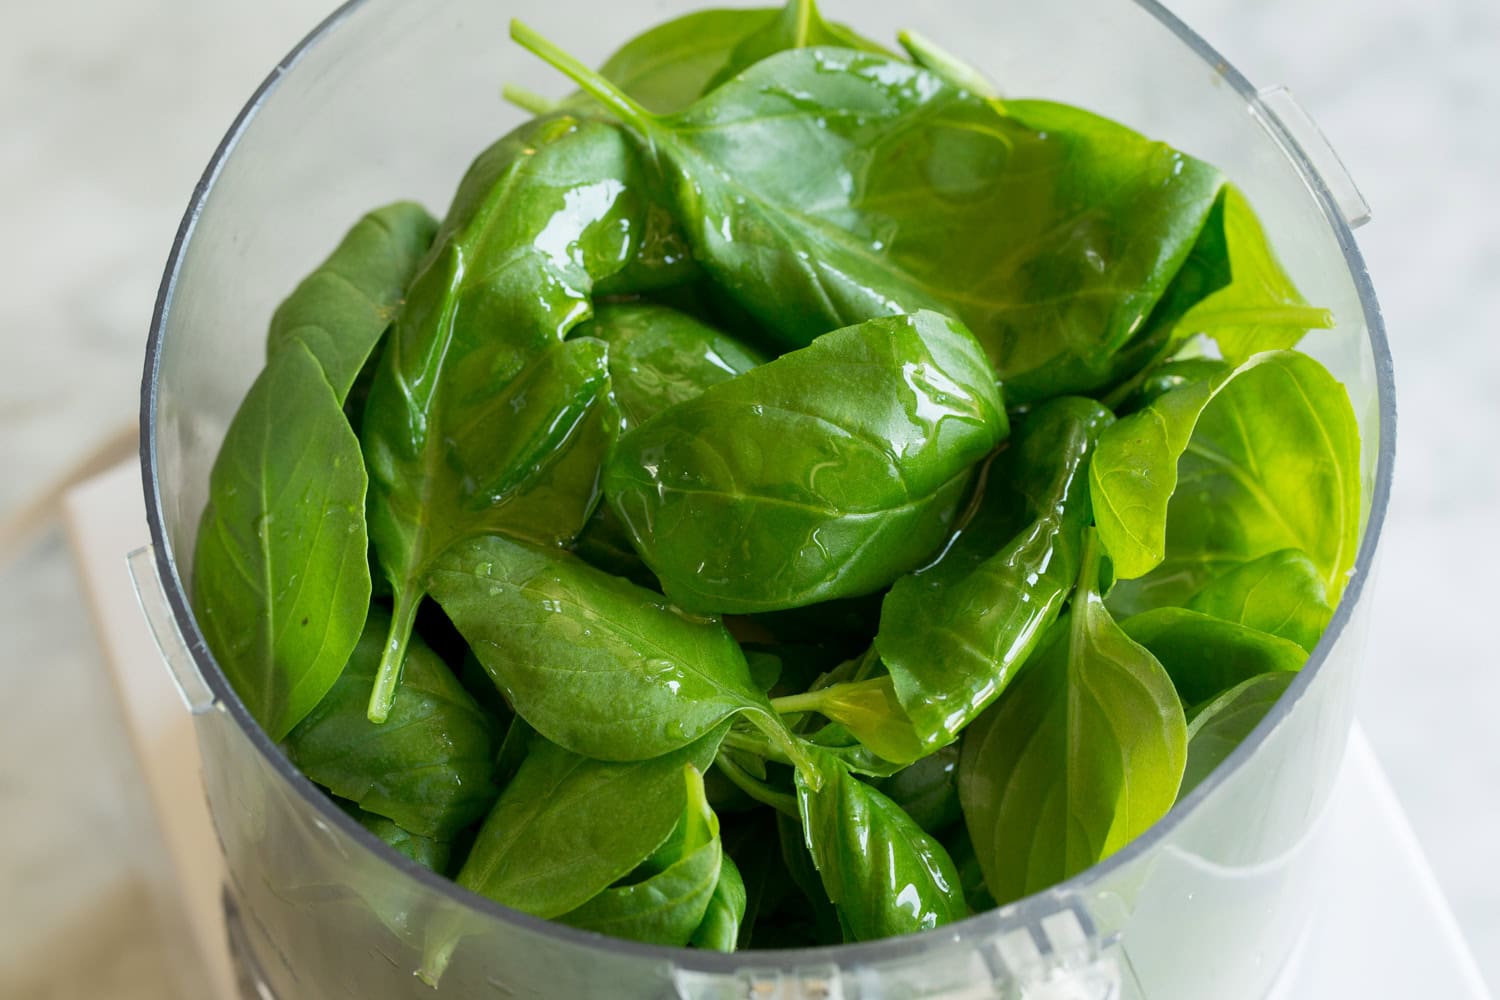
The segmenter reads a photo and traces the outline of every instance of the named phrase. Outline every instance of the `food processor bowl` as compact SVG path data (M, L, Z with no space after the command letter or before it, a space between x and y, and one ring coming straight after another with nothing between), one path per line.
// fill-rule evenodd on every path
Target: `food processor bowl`
M508 20L517 16L594 64L631 34L698 7L703 0L628 0L613 4L528 0L355 0L335 12L277 65L232 126L194 192L166 269L147 348L141 415L142 462L156 572L140 582L167 660L195 713L208 799L223 850L239 958L262 996L282 1000L377 1000L433 995L417 975L430 929L462 935L436 994L449 997L770 998L1023 998L1232 1000L1265 996L1302 935L1318 892L1322 821L1347 740L1369 612L1370 585L1391 479L1395 411L1390 360L1373 292L1349 228L1367 213L1336 158L1285 91L1259 91L1159 5L1108 0L949 0L943 4L825 0L825 14L883 40L908 27L939 41L987 72L1005 94L1064 100L1114 118L1220 166L1249 195L1284 263L1309 301L1331 308L1338 325L1303 342L1349 389L1363 432L1364 531L1355 570L1331 626L1284 698L1228 760L1147 833L1101 864L1050 890L925 934L837 947L728 954L644 946L541 921L472 895L380 844L300 773L255 724L207 647L189 604L191 556L213 462L236 406L263 363L266 325L276 304L366 209L400 198L416 198L441 213L471 157L524 117L499 98L502 82L557 96L570 88L556 72L508 41Z

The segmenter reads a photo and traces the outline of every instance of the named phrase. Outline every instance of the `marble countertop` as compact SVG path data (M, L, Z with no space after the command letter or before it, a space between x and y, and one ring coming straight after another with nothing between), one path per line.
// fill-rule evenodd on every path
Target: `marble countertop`
M1500 687L1487 621L1500 601L1493 513L1500 490L1500 466L1491 457L1500 420L1500 205L1493 191L1500 163L1500 6L1490 0L1261 0L1177 0L1171 6L1258 84L1286 83L1322 126L1374 208L1374 222L1358 233L1387 317L1401 401L1398 474L1376 592L1377 614L1358 711L1490 981L1500 986L1500 872L1491 850L1500 821L1500 758L1493 720ZM140 357L160 271L188 193L227 123L265 72L329 6L328 0L142 0L124 5L64 0L10 11L0 42L0 330L14 365L0 398L0 525L32 510L56 479L134 420ZM167 943L143 914L143 885L158 851L59 533L42 526L18 540L0 530L0 627L9 653L0 670L0 930L0 997L170 997Z

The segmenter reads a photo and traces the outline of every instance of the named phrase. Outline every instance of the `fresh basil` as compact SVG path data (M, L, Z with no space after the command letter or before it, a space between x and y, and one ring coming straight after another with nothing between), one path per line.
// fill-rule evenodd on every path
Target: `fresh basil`
M871 321L833 333L660 413L620 440L605 471L605 493L669 597L686 608L727 613L771 610L870 593L929 558L945 537L970 478L970 466L1005 436L1008 422L979 346L961 325L931 312Z
M1166 670L1185 706L1196 706L1251 677L1270 672L1296 673L1306 661L1307 652L1295 642L1183 608L1160 608L1124 619L1119 626L1130 639L1149 650Z
M302 343L292 343L276 353L251 388L230 425L210 476L209 501L200 522L194 560L193 606L206 641L238 695L271 739L280 740L315 707L338 679L361 634L370 600L365 507L367 480L359 446L320 364Z
M1070 616L1045 651L964 734L959 770L959 794L967 826L990 893L1001 905L1062 881L1115 852L1164 815L1176 800L1186 761L1187 727L1184 711L1170 676L1153 655L1114 624L1099 594L1101 551L1096 537L1090 532Z
M1091 400L1067 397L1043 404L1025 418L1007 450L988 470L982 508L935 565L897 581L883 602L876 647L893 680L896 695L922 741L929 746L949 741L1001 693L1056 619L1078 573L1083 534L1090 517L1087 474L1089 456L1101 432L1114 420L1110 412ZM1007 523L1015 520L1019 508L1021 528L1012 534Z
M1274 672L1251 677L1197 709L1188 726L1188 753L1181 794L1185 795L1196 787L1234 751L1277 703L1295 678L1295 674L1288 672Z
M1243 564L1215 579L1196 594L1186 605L1188 609L1290 640L1310 652L1329 624L1333 611L1328 601L1326 584L1313 563L1304 553L1294 549L1283 549Z
M761 61L784 51L814 47L833 47L857 51L889 54L887 49L859 35L846 26L824 20L814 0L789 0L776 17L759 30L748 36L733 49L727 63L704 89L707 94Z
M447 667L416 635L411 641L403 686L397 693L387 725L369 722L366 711L369 689L376 673L390 624L387 612L373 610L343 673L315 709L288 736L286 745L289 757L309 778L368 812L383 815L414 835L447 842L486 813L499 791L492 782L497 746L494 724Z

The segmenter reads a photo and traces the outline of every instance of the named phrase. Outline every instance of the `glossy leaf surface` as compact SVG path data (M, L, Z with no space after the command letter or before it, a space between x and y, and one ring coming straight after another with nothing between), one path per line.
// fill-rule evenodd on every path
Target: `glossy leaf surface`
M648 304L600 305L592 320L579 326L573 335L597 339L607 345L612 392L619 407L624 431L631 430L668 408L701 395L708 388L731 379L763 363L765 358L732 338L673 308Z
M438 656L417 636L411 640L404 681L385 726L369 722L366 711L368 695L389 629L389 614L372 609L362 635L341 676L320 703L287 738L287 754L309 778L366 811L386 817L414 835L447 841L486 813L499 791L492 782L497 744L494 724Z
M897 581L884 600L876 646L893 680L897 696L923 741L932 746L950 740L1001 693L1056 619L1077 577L1084 531L1090 520L1087 462L1099 435L1114 419L1108 410L1091 400L1068 397L1042 404L1024 419L1008 448L988 469L982 508L935 565ZM1010 536L1008 522L1019 519L1021 530Z
M1359 527L1360 484L1358 427L1345 390L1320 364L1296 352L1267 352L1236 369L1221 367L1215 375L1171 391L1105 431L1091 465L1091 496L1100 534L1121 580L1146 577L1112 597L1112 603L1127 610L1184 602L1213 578L1238 565L1284 548L1299 548L1315 563L1333 601L1341 594L1354 559Z
M1148 649L1167 671L1185 706L1197 706L1254 676L1274 672L1296 673L1306 661L1307 652L1295 642L1183 608L1160 608L1123 620L1119 626L1132 639Z
M734 860L726 853L722 858L718 879L701 923L693 933L689 943L696 948L725 952L736 951L746 914L748 895L745 882Z
M961 919L967 915L956 868L944 849L885 795L851 775L839 762L825 755L819 757L824 787L816 792L798 777L798 803L806 839L827 896L833 902L849 940L864 941L932 929Z
M1330 622L1333 611L1327 600L1327 588L1317 568L1305 554L1293 549L1283 549L1244 564L1215 579L1189 601L1186 608L1289 640L1311 652Z
M876 783L878 788L928 833L936 835L959 823L962 819L956 781L959 748L957 743L939 749L888 778Z
M872 592L929 558L951 528L951 518L969 481L969 468L1007 434L1006 414L982 354L963 327L934 313L872 321L840 330L665 411L621 439L605 473L607 499L627 525L643 557L675 602L698 611L749 612L791 607Z
M295 289L273 314L267 345L268 358L295 342L301 342L317 359L341 403L350 395L351 388L400 308L406 290L431 244L439 224L419 204L401 201L368 213L350 230L332 254Z
M1294 673L1278 672L1251 677L1200 708L1190 722L1188 730L1188 758L1183 780L1182 795L1187 794L1207 777L1243 742L1283 695L1295 677Z
M447 613L516 711L544 736L574 752L605 760L643 760L679 749L738 712L783 745L793 742L752 680L741 649L717 619L693 617L664 602L660 595L595 569L566 554L489 535L460 544L439 559L427 583L431 593Z
M1024 671L1010 690L964 733L959 773L960 799L976 855L992 895L1003 904L1062 881L1114 853L1167 812L1176 799L1186 760L1186 720L1169 674L1153 656L1112 621L1099 596L1099 555L1096 542L1089 542L1072 611L1038 660Z
M814 0L789 0L768 24L744 40L734 48L726 65L704 89L706 94L767 58L788 50L825 46L868 52L888 54L885 48L859 35L846 26L824 20Z
M535 738L524 763L491 810L456 881L464 887L506 905L546 919L572 911L639 866L666 841L680 821L685 807L684 765L705 769L712 761L724 732L723 727L676 751L647 761L603 762L573 754L541 738Z
M717 887L723 861L718 819L705 799L702 774L689 765L686 769L686 807L668 857L658 859L660 870L635 883L609 888L558 919L562 922L578 928L651 944L684 947L702 924Z
M281 739L319 703L336 681L360 637L371 597L365 519L366 475L358 443L319 364L305 346L295 342L277 353L254 383L230 425L210 476L208 505L201 519L194 558L193 609L215 658L254 717L274 741Z
M540 542L566 543L580 531L594 508L596 471L618 428L609 399L605 349L595 340L558 341L591 312L592 283L623 268L635 252L645 209L639 195L640 164L621 133L612 126L562 116L530 122L479 156L463 181L430 256L409 292L372 387L362 436L371 479L370 534L397 598L392 637L371 701L371 718L380 721L388 710L427 567L451 543L486 532L505 531Z
M1010 380L1074 358L1101 364L1136 333L1195 243L1223 181L1216 170L1080 110L1038 102L1009 102L1003 115L993 103L950 86L928 71L882 55L829 48L799 49L762 60L676 116L654 116L524 26L513 26L513 36L570 75L640 134L669 172L676 213L696 256L712 277L791 348L826 332L880 315L949 308L972 329L1003 379Z

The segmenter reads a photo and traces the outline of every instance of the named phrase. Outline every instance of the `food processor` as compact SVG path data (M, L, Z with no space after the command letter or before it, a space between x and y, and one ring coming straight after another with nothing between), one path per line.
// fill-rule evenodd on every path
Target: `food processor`
M1394 384L1378 307L1350 228L1366 220L1365 204L1322 137L1285 90L1258 91L1169 12L1148 0L947 0L935 4L826 0L824 13L880 40L913 28L985 71L1004 94L1061 100L1101 113L1221 167L1250 197L1284 265L1309 301L1332 310L1337 324L1302 343L1347 386L1362 426L1363 524L1357 565L1332 623L1288 693L1226 762L1144 835L1110 858L1053 889L928 933L835 947L725 954L639 945L542 921L473 896L381 844L302 775L255 724L206 646L189 604L191 555L214 458L239 401L263 364L266 324L277 303L366 209L412 197L440 214L471 157L524 118L500 99L502 83L560 96L568 86L554 71L507 40L509 19L519 17L594 65L639 30L703 6L701 0L634 0L601 6L566 0L352 0L323 22L276 67L230 128L193 195L166 268L147 350L141 413L142 464L153 559L137 569L137 584L163 653L193 713L204 764L203 782L226 863L225 901L237 960L257 996L279 1000L522 997L680 998L684 1000L895 1000L899 998L1054 1000L1234 1000L1265 997L1302 938L1318 891L1327 804L1347 742L1394 454ZM437 989L417 978L429 929L462 936Z

